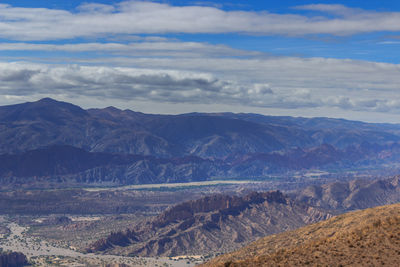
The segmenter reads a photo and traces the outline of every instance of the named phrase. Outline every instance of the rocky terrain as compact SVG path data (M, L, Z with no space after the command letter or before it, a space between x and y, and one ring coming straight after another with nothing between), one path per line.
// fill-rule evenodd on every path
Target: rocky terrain
M360 180L360 179L347 182L339 182L310 186L292 193L291 196L297 201L303 202L309 205L319 207L326 210L330 210L335 212L340 213L352 210L369 208L382 205L394 204L400 202L400 176L397 176L385 179L369 180Z
M145 223L141 223L127 230L113 233L106 238L98 240L87 249L91 252L99 252L116 253L125 255L156 256L196 255L216 252L229 251L258 238L263 236L297 228L306 224L330 218L331 214L321 210L293 201L278 191L262 193L252 193L243 197L220 195L209 196L196 200L182 203L171 208Z
M368 208L388 204L400 202L400 186L399 182L400 176L387 179L369 181L365 180L310 186L304 189L293 191L286 195L279 192L257 193L241 196L227 196L222 194L210 196L176 205L148 222L123 231L116 231L108 237L95 242L88 251L100 251L108 253L122 253L128 255L154 256L159 255L202 254L206 252L218 252L231 250L259 237L297 228L306 224L329 218L332 214L339 214L351 210Z
M3 267L20 267L29 265L28 262L27 258L23 253L15 252L0 252L0 266Z
M397 266L400 261L400 204L395 204L360 211L352 212L337 216L329 220L290 231L262 238L251 244L232 253L220 256L201 266L244 266L346 266Z
M299 202L303 202L308 205L318 207L335 214L355 209L361 209L400 202L400 192L399 175L391 178L381 179L360 179L347 182L331 182L326 178L327 184L317 184L310 186L306 186L308 181L302 183L298 178L286 183L277 181L247 183L232 185L224 185L196 186L182 187L183 184L177 184L173 187L161 189L157 187L145 189L125 187L118 188L66 189L23 189L23 185L19 186L19 190L0 191L0 214L40 215L53 214L114 214L144 212L160 212L171 206L187 200L196 199L208 194L222 193L241 195L251 191L266 191L276 189L287 192L291 198Z
M105 266L111 265L112 266L135 266L139 267L170 266L177 266L186 267L195 266L191 259L176 260L165 258L157 258L126 257L111 255L99 255L76 252L76 244L80 242L84 242L85 235L95 235L98 233L95 229L77 232L72 232L65 229L62 221L58 224L49 227L48 222L43 222L43 226L39 232L26 224L27 217L10 217L2 216L0 219L0 224L5 225L10 229L11 234L4 238L0 238L0 250L7 251L0 255L2 262L0 260L0 266L11 266L18 267L23 266L28 258L30 266L44 267L55 266L86 266L90 267ZM91 217L73 217L74 223L85 222L102 223L99 218ZM67 237L63 240L68 242L66 246L58 242L54 242L54 236L61 235ZM104 222L104 226L110 225L110 218L105 218L109 221ZM40 224L40 218L36 217L35 221ZM68 243L72 240L75 242L70 245ZM117 224L114 226L118 227L118 220ZM46 230L47 234L43 235ZM49 238L52 234L53 238ZM15 251L11 253L8 251ZM111 224L111 227L115 225Z
M399 168L398 163L400 153L400 126L392 124L372 124L335 119L321 118L308 119L304 118L261 116L256 114L234 114L230 113L208 114L196 113L177 115L154 115L113 108L83 110L79 106L46 98L39 101L0 107L0 176L2 187L9 185L27 185L32 187L52 184L53 185L81 186L85 184L123 185L128 184L161 183L202 181L220 177L238 178L243 177L257 178L315 169L334 171L340 170L389 169Z
M61 189L57 190L20 190L0 192L0 214L17 215L38 215L61 214L119 214L141 212L148 212L152 213L164 210L169 206L173 205L186 200L200 197L203 194L195 190L181 190L177 193L168 191L150 191L128 190L111 190L89 191L82 189Z

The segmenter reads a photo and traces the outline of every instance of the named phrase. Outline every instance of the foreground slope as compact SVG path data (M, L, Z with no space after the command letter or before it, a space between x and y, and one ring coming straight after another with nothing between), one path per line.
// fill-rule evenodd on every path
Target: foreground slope
M343 214L322 222L279 234L265 237L235 252L218 257L201 266L303 266L307 265L316 266L397 266L400 261L400 204L385 206Z

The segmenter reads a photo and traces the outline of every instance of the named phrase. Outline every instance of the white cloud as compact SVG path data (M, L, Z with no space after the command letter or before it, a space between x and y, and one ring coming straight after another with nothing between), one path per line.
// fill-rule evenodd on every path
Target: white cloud
M113 67L73 65L69 66L26 63L0 63L0 94L10 96L27 96L44 95L78 97L89 97L114 101L143 101L154 104L155 112L164 112L157 109L159 103L176 103L176 109L189 103L201 105L226 105L247 107L270 108L285 110L315 108L335 108L349 112L384 112L400 114L400 103L397 99L400 88L400 66L395 64L367 62L363 61L316 58L307 58L282 57L278 58L244 59L238 58L183 58L179 60L172 58L123 58L136 67ZM124 64L119 61L117 65Z
M207 73L196 73L180 71L155 70L143 69L78 66L60 66L56 67L48 65L31 64L3 63L0 67L0 93L4 95L24 96L42 94L79 96L78 95L117 99L168 102L210 103L221 102L236 102L240 99L250 101L245 88L234 82L220 80Z
M214 45L205 43L193 42L165 41L158 41L157 37L153 37L155 41L148 42L149 36L146 41L127 43L129 44L117 43L87 43L65 44L40 44L17 42L19 43L0 43L0 51L41 51L86 52L103 52L115 54L120 54L134 56L139 56L143 57L148 56L188 57L202 57L206 56L211 57L238 56L262 56L262 52L240 50L229 47L225 45Z
M361 9L351 8L345 6L340 4L311 4L307 5L296 6L293 8L300 10L318 11L333 14L335 14L342 17L347 17L362 14L366 14L367 12Z
M310 16L295 14L276 14L267 12L233 11L225 11L216 7L204 6L174 6L161 3L137 1L127 1L115 5L93 4L85 4L72 13L68 11L42 8L18 8L0 3L0 37L15 40L46 40L67 39L81 37L99 37L120 34L154 34L177 33L236 33L274 35L289 35L293 36L315 34L349 35L353 34L380 31L400 31L400 12L374 12L350 8L340 5L309 5L297 7L297 9L308 10L319 13L314 16Z

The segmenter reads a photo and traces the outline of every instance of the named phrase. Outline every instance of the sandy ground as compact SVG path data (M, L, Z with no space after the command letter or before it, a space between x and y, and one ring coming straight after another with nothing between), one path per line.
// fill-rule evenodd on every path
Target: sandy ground
M95 259L103 262L118 263L125 263L131 266L162 266L185 267L195 266L195 262L189 262L187 259L175 260L167 258L162 258L126 257L110 255L101 255L90 253L81 253L71 249L56 247L50 244L46 241L36 237L30 237L27 233L28 227L21 226L13 222L9 222L2 216L0 216L0 222L11 230L11 234L7 237L0 240L0 246L3 250L7 250L24 253L28 258L32 258L44 256L59 256L80 259Z

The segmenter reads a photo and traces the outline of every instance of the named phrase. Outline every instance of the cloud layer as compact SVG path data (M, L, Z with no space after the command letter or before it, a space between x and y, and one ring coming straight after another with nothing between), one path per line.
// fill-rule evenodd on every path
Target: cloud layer
M348 35L362 33L381 31L400 31L400 12L376 12L350 8L340 5L326 5L322 4L299 6L295 9L315 12L317 14L311 16L301 15L295 12L286 14L276 14L267 12L233 11L226 11L217 7L199 6L174 6L167 4L143 1L127 1L115 5L93 4L86 4L81 6L74 12L63 10L40 8L18 8L4 4L0 4L0 38L16 40L46 40L69 39L85 37L96 37L114 35L184 33L234 33L272 35L287 35L294 36L314 34Z
M112 99L120 101L146 101L154 103L203 104L214 104L286 109L331 107L352 111L366 111L400 113L400 102L397 98L400 81L400 66L393 64L364 62L360 61L316 58L307 59L297 58L233 59L215 58L213 62L196 58L177 61L173 59L139 59L134 63L141 68L90 66L57 66L41 64L13 63L0 63L0 94L8 96L60 95L71 97L85 96L100 99ZM187 71L189 63L193 71Z
M164 40L166 41L154 41L150 42L146 41L140 41L128 43L100 43L96 42L90 43L60 44L47 44L43 43L39 44L18 42L19 43L0 43L0 51L34 51L57 52L69 52L73 53L86 52L97 52L123 55L128 56L140 56L142 57L151 56L183 57L232 57L236 56L238 57L263 56L262 52L240 50L232 48L225 45L214 45L206 43L192 42L181 42L173 40Z
M227 11L218 6L195 5L191 6L181 6L145 1L126 1L114 5L94 4L85 4L72 11L41 8L18 8L0 3L0 51L4 54L0 63L0 104L15 102L16 97L31 100L46 96L67 100L80 99L84 106L91 101L124 106L144 103L151 105L151 112L163 113L166 102L179 113L179 107L186 106L189 112L194 105L202 105L202 112L210 107L225 106L230 111L239 112L247 108L277 110L286 110L291 116L307 109L312 111L319 110L337 110L344 114L361 112L365 118L373 112L400 114L399 86L400 82L400 65L356 60L313 57L309 58L277 56L256 51L243 50L226 45L203 42L214 38L183 38L190 34L219 34L232 33L239 37L244 34L255 35L245 40L254 39L259 35L300 36L326 34L331 38L381 31L389 31L390 41L380 40L379 44L396 45L400 23L400 13L368 11L339 5L327 5L317 4L293 7L291 13L278 13L242 11ZM167 34L184 33L175 38L203 41L180 41ZM237 45L243 48L247 49L246 45Z
M266 94L272 94L271 90L267 84L257 84L244 86L233 81L221 80L209 74L180 71L172 71L148 69L120 68L101 67L63 66L56 67L47 65L30 64L2 63L0 67L0 94L9 96L60 95L73 97L82 96L122 100L128 100L179 103L221 103L236 104L241 101L251 104L257 98Z

